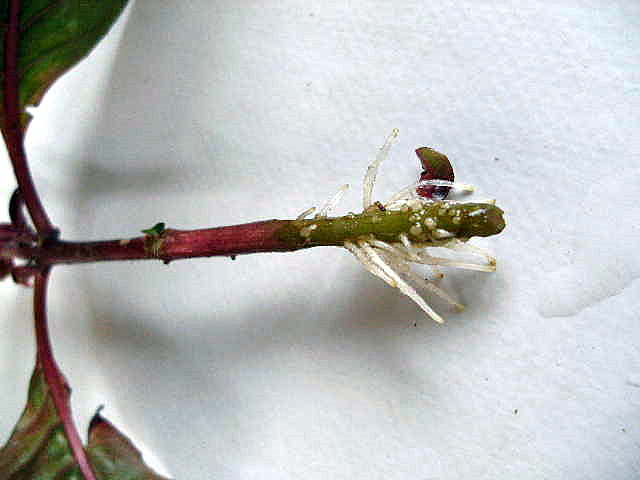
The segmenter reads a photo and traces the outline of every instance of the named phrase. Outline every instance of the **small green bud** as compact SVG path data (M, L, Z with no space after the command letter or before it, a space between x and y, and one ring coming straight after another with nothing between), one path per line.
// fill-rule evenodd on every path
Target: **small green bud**
M160 237L165 231L165 223L163 222L159 222L149 229L143 230L141 232L147 235L155 237Z

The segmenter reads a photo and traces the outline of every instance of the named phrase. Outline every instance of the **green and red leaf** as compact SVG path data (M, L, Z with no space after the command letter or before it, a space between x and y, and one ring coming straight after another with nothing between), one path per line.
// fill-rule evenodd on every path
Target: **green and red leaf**
M35 368L30 384L27 405L10 438L0 452L0 480L44 480L53 479L78 480L83 478L69 446L62 423L56 411L53 400L40 367ZM98 479L125 480L167 480L145 465L142 456L129 439L121 433L109 422L97 413L91 423L89 430L89 440L86 449L91 465Z
M11 74L11 59L7 60L7 56L15 56L14 63L19 83L17 87L18 107L24 129L28 125L29 117L26 113L26 107L38 104L50 86L63 74L87 55L108 31L126 5L128 0L25 0L19 1L5 0L0 3L0 20L3 26L0 50L0 64L3 68L0 77L0 122L4 127L6 119L4 97L7 94L15 96L16 92L6 92L5 77ZM10 13L12 7L19 9L17 29L12 29L12 20ZM14 40L17 44L17 50L7 46Z

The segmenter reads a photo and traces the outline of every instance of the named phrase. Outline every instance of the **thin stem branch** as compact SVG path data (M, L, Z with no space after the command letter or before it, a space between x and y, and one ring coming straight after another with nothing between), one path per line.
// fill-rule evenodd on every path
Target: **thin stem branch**
M43 370L45 379L50 391L55 407L60 418L73 455L82 473L86 480L97 480L89 462L81 440L73 420L69 403L70 391L65 379L56 362L53 354L48 331L46 305L47 287L49 275L49 267L36 274L34 292L34 303L35 325L37 348L37 361Z
M56 230L51 223L38 195L30 172L24 147L24 132L20 102L19 79L19 72L20 10L21 4L20 0L9 0L9 14L7 28L5 35L3 93L4 107L4 124L2 129L9 156L11 160L18 186L36 229L42 238L48 238L56 234Z
M29 224L24 214L24 208L25 204L19 189L16 189L11 196L9 206L9 214L12 226L18 231L27 236L36 240L37 236Z

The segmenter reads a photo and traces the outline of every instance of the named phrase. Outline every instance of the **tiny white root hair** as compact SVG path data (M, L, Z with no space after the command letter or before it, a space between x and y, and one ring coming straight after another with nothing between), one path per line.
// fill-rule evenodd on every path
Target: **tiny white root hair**
M327 202L322 208L316 216L316 218L322 218L326 217L329 213L340 201L346 192L349 188L349 184L343 184L339 189Z
M474 245L459 241L452 241L450 245L446 246L455 250L466 252L478 255L483 257L486 259L490 266L494 267L492 270L486 270L489 271L495 271L495 268L497 262L496 258L492 256L489 252L481 248Z
M419 294L416 290L407 283L404 282L398 286L401 292L410 298L428 315L435 321L438 323L444 323L444 319L429 306L426 302Z
M452 261L445 259L439 259L432 257L435 261L428 263L429 265L436 266L442 266L451 267L468 270L484 272L495 272L496 270L495 265L487 264L488 265L482 264L468 263L462 262Z
M419 256L417 250L408 237L407 233L402 233L399 237L408 254L409 258L413 261L419 260Z
M433 231L432 236L437 239L445 239L452 238L455 236L452 232L439 228L438 228Z
M442 278L445 276L438 267L434 264L424 260L423 256L429 259L429 255L425 252L419 252L415 246L411 245L414 250L414 254L412 255L407 251L406 246L397 243L393 244L374 239L370 239L366 241L371 245L396 257L397 261L402 260L430 266L434 273L438 278Z
M495 265L491 264L488 265L463 262L444 258L431 256L427 252L415 250L415 246L411 245L414 249L413 255L408 251L406 245L399 244L393 244L373 239L366 241L371 245L387 252L403 260L426 265L433 267L437 275L441 277L444 275L438 270L437 266L453 267L463 269L486 272L491 272L495 271Z
M453 189L469 192L475 191L475 187L470 184L455 182L451 182L446 180L436 179L430 179L428 180L424 180L417 182L416 188L418 186L426 185L441 186L455 188Z
M368 239L367 241L370 245L382 250L384 250L397 257L409 259L405 251L399 248L400 244L392 244L382 241L375 239Z
M446 291L439 287L429 280L419 275L411 269L411 267L408 262L409 261L416 263L425 263L414 257L413 258L409 257L408 252L402 250L403 248L407 249L406 245L400 246L399 244L395 250L400 252L400 255L392 259L390 263L393 263L396 270L401 273L408 276L420 286L434 293L453 305L460 311L464 310L464 306L452 298ZM444 276L434 264L429 264L441 279ZM421 252L416 254L418 257L421 253L429 258L429 255L425 252ZM387 250L388 254L393 252Z
M311 207L300 214L296 219L297 220L302 220L304 219L315 212L316 208L317 207Z
M374 249L366 241L359 241L359 246L368 254L372 261L382 269L387 274L396 281L398 289L404 294L410 298L428 315L435 321L442 324L444 322L443 318L434 311L418 293L415 289L404 280L400 276L391 266L386 263Z
M486 272L495 272L495 264L481 264L466 262L462 262L445 258L432 256L425 252L420 252L417 260L412 260L416 263L419 263L434 266L452 267L462 269Z
M426 247L421 251L412 244L406 234L404 234L404 239L401 235L401 239L404 247L401 251L405 257L415 263L425 264L430 266L436 277L443 279L444 275L434 262L429 262L429 260L434 258L426 251Z
M365 268L369 272L381 279L391 286L395 288L397 287L396 282L383 271L375 264L372 261L364 251L357 246L351 242L345 240L344 244L345 248L351 252L360 262Z
M392 146L400 131L396 128L391 133L384 144L380 149L375 159L368 168L363 181L363 209L365 209L372 205L372 194L379 166L387 157Z
M384 205L387 208L398 202L404 203L408 199L417 197L416 189L421 182L414 182L414 183L402 189L395 194L390 198L387 201Z
M387 208L392 208L398 206L402 206L406 201L411 199L420 198L415 190L420 186L424 185L443 186L447 186L459 190L467 192L471 192L475 191L475 187L470 184L453 182L442 180L433 179L431 180L424 180L415 182L397 192L397 193L391 196L384 205ZM427 199L423 199L423 201L430 201Z
M464 310L464 305L454 299L443 289L439 287L432 282L422 277L415 272L408 268L404 273L410 277L415 283L424 288L441 297L460 311Z
M359 240L358 245L367 255L372 262L377 266L389 277L395 281L396 286L403 281L399 276L388 263L384 261L380 255L375 251L373 247L363 240Z

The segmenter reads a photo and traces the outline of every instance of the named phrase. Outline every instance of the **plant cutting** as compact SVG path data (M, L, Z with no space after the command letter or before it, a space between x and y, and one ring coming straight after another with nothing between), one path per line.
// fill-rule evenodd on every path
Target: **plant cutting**
M31 118L26 108L37 105L55 80L89 53L122 11L127 1L48 2L12 0L3 4L4 32L2 48L2 107L0 123L18 187L9 201L10 223L0 225L0 275L33 289L35 335L37 354L26 408L7 444L0 451L0 480L24 478L161 478L146 466L134 444L97 412L89 427L88 444L84 446L73 420L69 403L70 388L54 358L47 322L47 285L55 265L130 260L153 260L165 263L199 257L230 256L267 252L289 252L320 246L347 248L367 270L410 298L432 319L441 323L444 318L429 305L419 288L441 297L461 310L462 305L437 284L441 266L492 272L497 264L492 256L467 242L474 237L486 237L500 233L505 226L502 210L491 201L471 203L445 200L449 189L469 190L469 185L454 183L453 170L445 156L423 146L417 152L424 170L419 181L385 201L374 200L373 191L379 166L387 157L398 132L394 130L368 168L363 181L363 207L362 212L330 217L345 190L344 186L317 212L311 207L294 219L258 221L239 225L178 230L162 222L141 230L142 236L96 241L64 241L64 231L52 222L32 179L24 139ZM479 263L442 257L433 252L439 249L459 251L480 257ZM412 263L434 267L433 278L427 278L413 270Z

